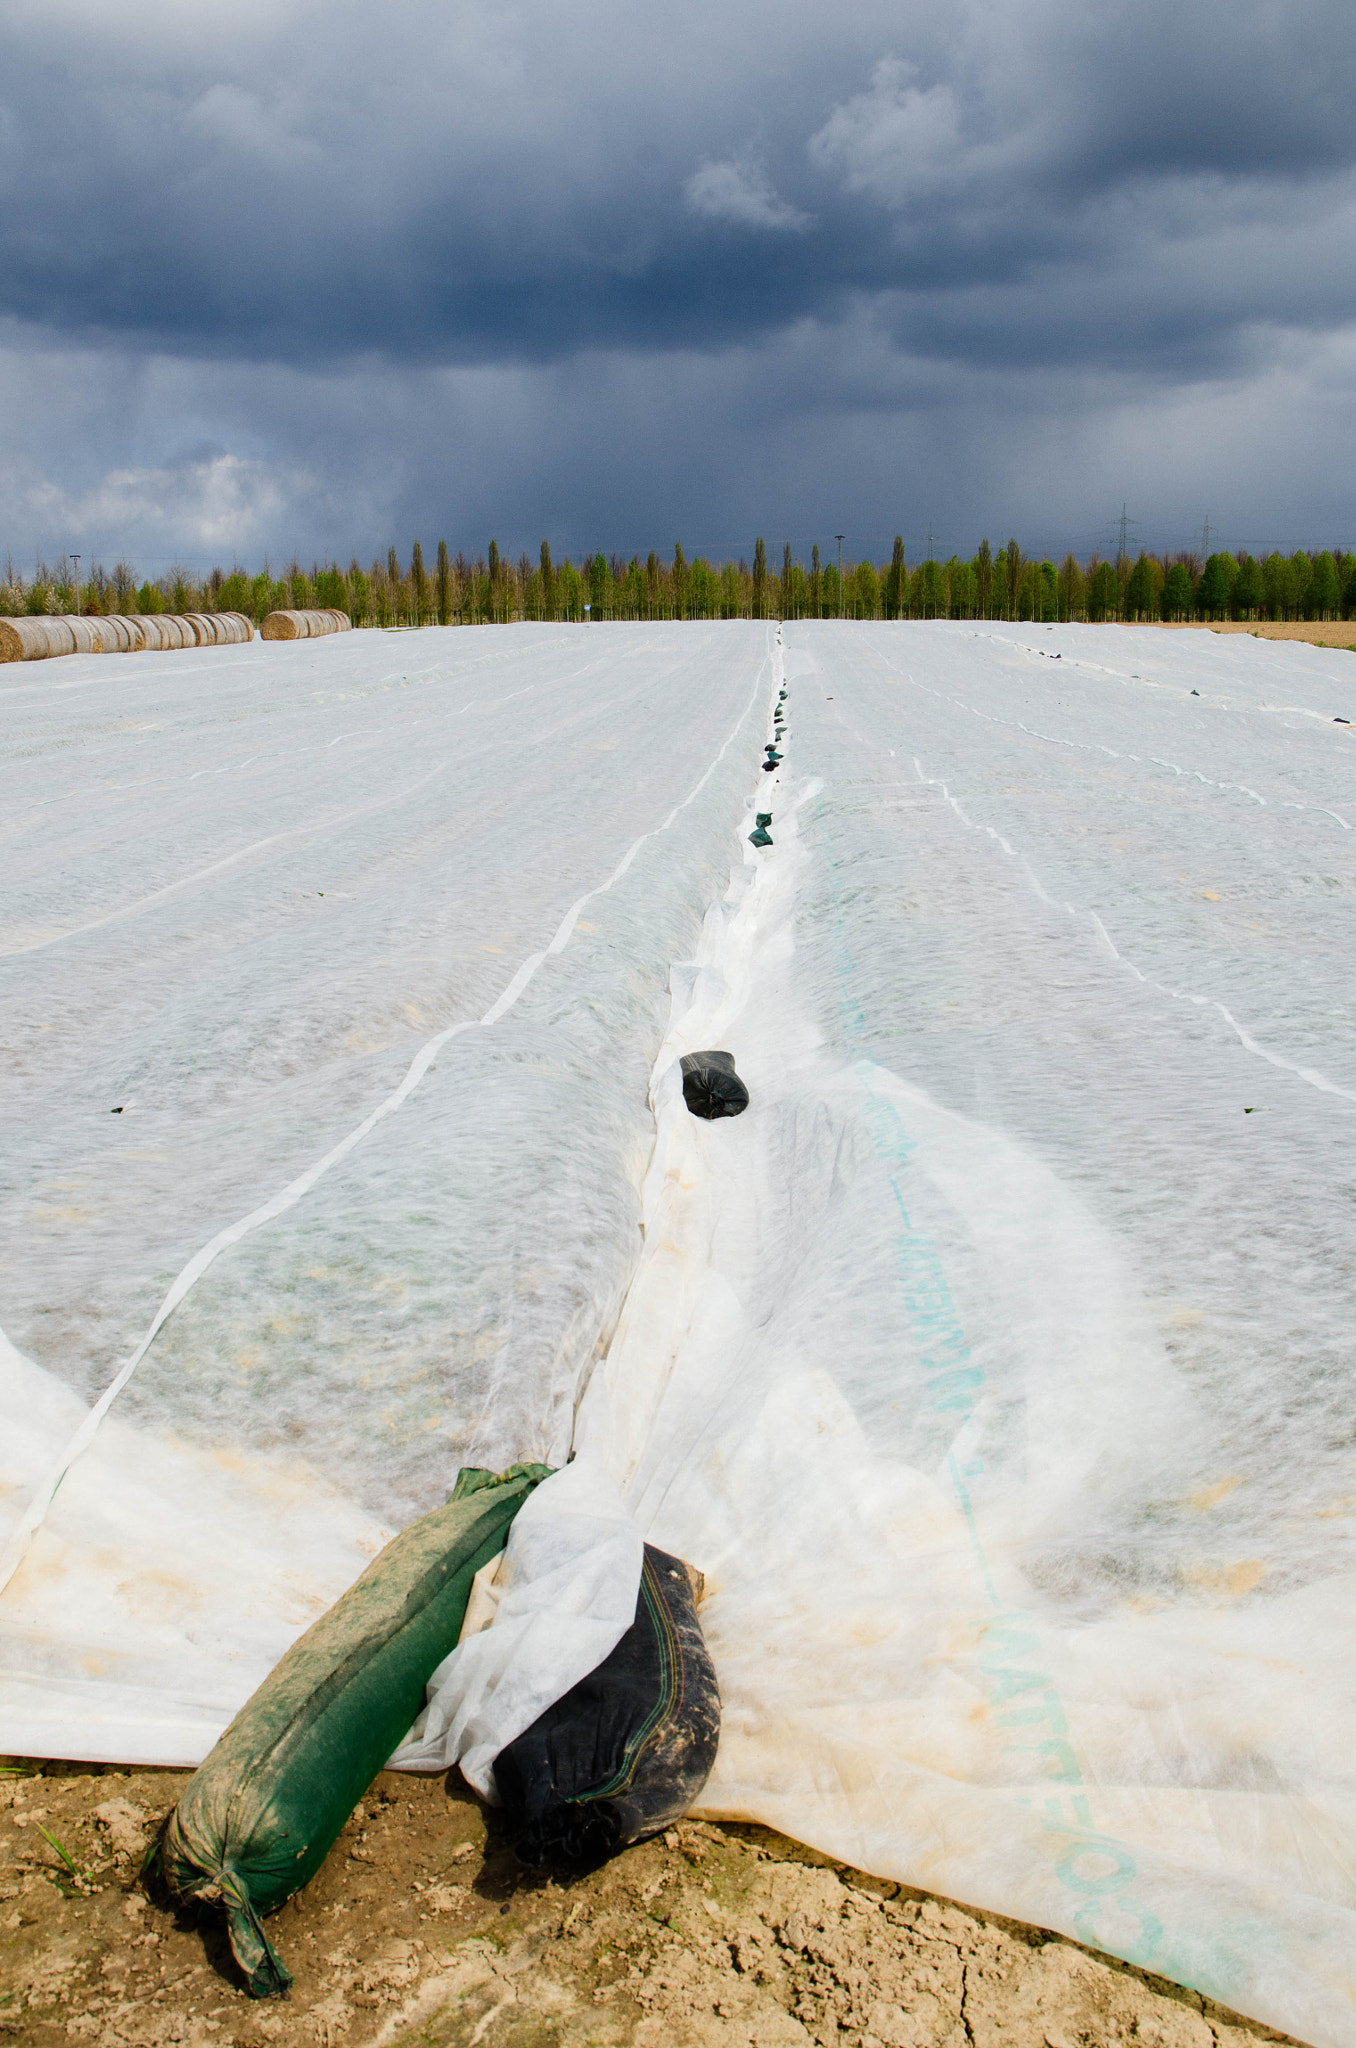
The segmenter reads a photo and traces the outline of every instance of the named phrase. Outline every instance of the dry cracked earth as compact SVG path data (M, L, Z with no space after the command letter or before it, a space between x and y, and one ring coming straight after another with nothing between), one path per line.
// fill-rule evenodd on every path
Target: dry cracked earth
M252 2002L239 1987L219 1923L168 1910L139 1887L141 1861L183 1784L182 1774L10 1762L0 1783L0 2038L43 2048L250 2048L267 2042L307 2048L614 2048L809 2048L1098 2048L1115 2042L1165 2048L1241 2048L1281 2038L1179 1989L1052 1936L863 1876L759 1828L687 1823L629 1851L598 1873L563 1884L521 1873L491 1814L443 1780L380 1776L314 1882L269 1925L297 1981L287 2002Z

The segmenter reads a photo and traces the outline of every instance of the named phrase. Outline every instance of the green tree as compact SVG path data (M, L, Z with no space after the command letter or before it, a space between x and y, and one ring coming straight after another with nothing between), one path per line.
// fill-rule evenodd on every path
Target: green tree
M690 593L689 569L680 543L675 543L674 556L671 574L674 616L680 619L687 618Z
M1287 594L1289 614L1297 619L1311 616L1310 589L1312 578L1312 565L1306 553L1297 549L1287 564Z
M765 543L761 536L756 538L753 571L753 617L760 619L766 616L766 586L767 576Z
M1189 616L1194 606L1194 592L1190 570L1184 562L1180 560L1171 565L1165 578L1161 599L1162 616L1166 619L1179 619Z
M1246 553L1239 559L1231 593L1233 614L1236 619L1245 620L1255 619L1264 601L1263 579L1260 566L1251 555Z
M607 560L601 552L597 552L585 563L591 619L597 620L606 616L609 578Z
M1201 617L1207 619L1222 619L1229 617L1234 582L1237 574L1237 564L1230 554L1216 553L1209 556L1196 590L1196 605Z
M880 588L876 570L870 561L863 561L856 566L851 579L851 586L854 615L859 618L875 618L879 612Z
M884 581L883 594L883 611L886 618L897 619L903 616L907 601L908 579L902 536L896 535L894 540L891 562Z
M784 548L779 597L780 616L784 619L792 617L793 568L790 544L786 543Z
M949 609L951 617L968 619L976 616L976 577L974 565L953 555L944 567L949 591Z
M1278 621L1286 617L1288 598L1288 578L1286 561L1278 552L1274 551L1266 557L1261 565L1264 603L1268 618L1273 621Z
M318 571L314 579L316 602L321 608L348 611L348 593L344 576L335 565L331 564Z
M991 618L994 586L994 570L992 552L986 537L981 543L974 564L976 584L976 597L977 617Z
M1330 619L1338 616L1341 609L1341 593L1336 565L1330 551L1325 550L1314 559L1308 593L1309 615L1319 619Z
M242 569L237 564L229 575L223 579L216 593L216 610L231 611L253 616L251 600L251 586Z
M435 579L435 594L436 614L439 625L448 626L451 618L451 571L448 547L445 540L440 540L437 549Z
M1114 563L1104 561L1095 565L1088 587L1088 615L1093 621L1112 620L1118 617L1120 606L1120 585Z
M556 579L549 542L543 538L540 549L540 570L542 589L543 616L547 619L553 619L556 614Z
M809 583L809 616L813 618L824 617L822 567L818 543L812 546L812 559Z
M1023 557L1019 546L1015 539L1011 538L1003 554L1006 589L1006 615L1010 620L1018 615L1018 605Z
M839 576L836 566L831 560L823 569L821 575L821 616L825 618L838 618L842 612Z
M1144 620L1158 616L1158 592L1152 563L1147 553L1141 551L1130 574L1124 596L1124 615L1129 619Z
M415 625L422 625L427 607L427 581L421 543L417 540L413 543L410 576L412 589Z
M1052 561L1045 559L1039 564L1036 601L1037 605L1036 615L1041 621L1052 622L1058 618L1058 584L1056 568Z
M931 619L942 615L946 608L946 595L944 578L939 564L930 556L915 571L911 581L910 594L911 615L916 618Z
M582 619L583 591L583 579L567 555L559 574L558 582L561 614L567 620L576 622Z
M1084 616L1087 603L1086 580L1083 568L1071 551L1065 558L1060 568L1057 581L1059 616L1063 620L1077 620Z

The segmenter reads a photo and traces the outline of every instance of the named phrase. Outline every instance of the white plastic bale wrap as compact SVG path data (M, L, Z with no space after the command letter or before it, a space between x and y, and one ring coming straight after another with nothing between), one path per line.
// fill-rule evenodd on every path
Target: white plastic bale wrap
M9 1533L191 1259L338 1151L315 1185L217 1255L169 1319L58 1492L0 1606L0 1746L13 1752L195 1761L295 1635L354 1578L389 1532L446 1498L459 1464L567 1457L577 1389L614 1317L638 1247L638 1187L653 1138L645 1081L662 1030L669 959L689 950L737 822L769 673L766 628L731 624L667 636L623 627L601 646L579 627L329 638L306 654L258 644L221 657L206 695L187 664L70 662L60 695L16 670L5 690L3 1016L8 1046L0 1230L0 1384L0 1541Z

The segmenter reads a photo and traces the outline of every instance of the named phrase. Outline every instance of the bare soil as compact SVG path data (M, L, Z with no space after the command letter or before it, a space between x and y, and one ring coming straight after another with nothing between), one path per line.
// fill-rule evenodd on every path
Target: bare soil
M185 1774L11 1761L0 1784L0 2037L42 2048L250 2048L267 2043L322 2048L614 2048L809 2048L1095 2048L1125 2041L1161 2048L1240 2048L1281 2038L1178 1988L1052 1936L858 1874L761 1828L685 1823L586 1877L561 1883L520 1871L492 1813L445 1780L381 1775L315 1880L269 1926L297 1981L288 2001L252 2002L240 1987L219 1919L171 1911L140 1887L138 1872Z
M1168 630L1200 630L1226 634L1243 633L1264 639L1295 640L1356 652L1356 621L1248 622L1159 621L1146 622Z

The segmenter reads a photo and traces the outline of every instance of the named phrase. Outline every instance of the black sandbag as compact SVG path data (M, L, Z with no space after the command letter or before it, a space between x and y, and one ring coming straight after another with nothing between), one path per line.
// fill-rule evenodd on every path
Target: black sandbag
M239 1712L184 1791L160 1842L160 1871L175 1900L224 1904L232 1949L253 1997L284 1994L292 1979L261 1923L314 1876L366 1788L405 1736L423 1704L428 1676L458 1642L474 1574L502 1550L516 1512L549 1468L526 1463L501 1474L463 1468L451 1500L396 1536L348 1591L295 1643Z
M495 1783L510 1823L518 1829L517 1858L530 1869L549 1864L594 1868L626 1845L665 1828L686 1813L705 1784L715 1760L720 1728L720 1701L716 1676L695 1609L701 1579L680 1560L646 1544L634 1623L606 1660L501 1752L494 1764Z
M683 1095L688 1108L693 1114L708 1120L740 1115L749 1103L749 1092L736 1072L733 1056L726 1051L706 1050L681 1057Z
M762 825L758 825L752 833L748 835L750 843L758 847L770 846L774 843L770 835Z

